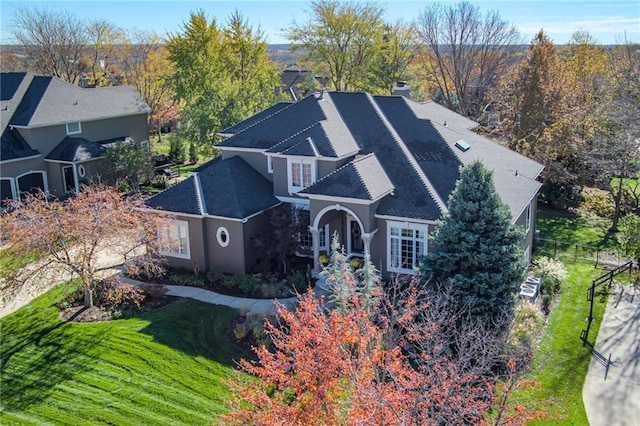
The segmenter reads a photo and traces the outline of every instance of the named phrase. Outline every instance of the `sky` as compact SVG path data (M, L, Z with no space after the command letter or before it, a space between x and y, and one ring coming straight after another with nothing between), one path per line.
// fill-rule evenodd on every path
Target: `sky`
M123 28L134 28L155 33L162 36L180 32L191 11L204 10L207 15L222 24L235 9L239 10L252 26L262 28L270 44L289 43L281 31L295 20L301 24L308 20L307 10L309 2L300 0L244 0L228 1L210 0L206 1L146 0L129 1L123 0L100 1L96 0L55 1L24 0L20 1L0 0L0 44L11 44L16 43L11 34L12 22L21 6L70 11L83 19L92 20L96 19L105 20ZM625 41L640 43L640 0L471 0L483 13L493 9L499 11L502 18L519 28L525 43L529 43L540 29L544 30L555 44L565 44L576 30L586 30L602 44L614 44ZM415 20L430 1L389 1L378 1L386 10L385 18L391 22L399 18L409 21ZM441 0L440 3L457 3L459 0Z

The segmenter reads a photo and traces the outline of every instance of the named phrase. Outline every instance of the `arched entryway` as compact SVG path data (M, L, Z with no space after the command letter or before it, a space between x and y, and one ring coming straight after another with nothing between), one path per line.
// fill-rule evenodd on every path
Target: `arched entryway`
M314 273L320 272L319 253L320 255L319 240L319 231L325 227L323 221L327 215L331 214L340 213L340 221L341 225L339 229L330 230L331 236L334 231L338 231L341 243L344 245L348 255L361 257L370 252L370 248L371 240L377 229L372 231L366 227L359 215L352 209L346 206L339 204L327 206L318 211L311 219L311 223L309 229L313 239Z

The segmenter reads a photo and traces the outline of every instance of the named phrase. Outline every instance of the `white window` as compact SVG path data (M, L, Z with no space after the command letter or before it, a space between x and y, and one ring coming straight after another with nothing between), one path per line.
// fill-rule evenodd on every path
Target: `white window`
M387 241L388 265L387 269L391 272L408 273L415 273L414 268L417 264L418 259L427 253L427 225L410 223L392 222L388 222L388 236Z
M76 122L72 123L67 123L66 125L66 129L67 135L76 134L82 133L81 132L81 126L80 122Z
M316 179L316 172L315 161L302 159L287 159L288 167L288 185L290 193L296 193L314 183Z
M525 224L524 229L525 227L525 233L528 234L530 230L531 225L532 213L531 204L529 204L526 209L525 216Z
M230 238L229 231L224 227L219 227L217 231L216 236L218 242L221 247L227 247L229 244L229 236Z
M168 220L166 227L162 230L161 237L161 253L168 256L181 258L190 259L189 239L188 222L181 220Z

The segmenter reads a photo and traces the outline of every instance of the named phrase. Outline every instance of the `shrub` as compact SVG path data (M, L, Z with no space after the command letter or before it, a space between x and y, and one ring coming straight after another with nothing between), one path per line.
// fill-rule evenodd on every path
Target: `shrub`
M94 304L103 309L110 312L116 309L129 308L134 307L139 308L145 297L144 292L140 289L131 285L123 283L119 283L112 279L104 279L93 284L94 298Z
M148 300L155 302L159 301L164 297L168 290L166 287L160 284L143 282L139 285L139 289L142 290Z
M536 274L541 278L542 283L540 291L545 295L551 295L559 291L561 282L567 278L567 272L564 266L560 261L546 257L542 257L537 260Z
M291 289L285 280L279 280L273 279L268 282L262 282L259 287L259 291L262 297L267 298L279 298L292 296Z
M292 287L297 290L304 290L307 286L307 277L304 271L298 270L294 270L289 277L289 282Z
M509 331L509 335L508 344L511 351L518 355L525 355L529 353L533 347L544 326L544 318L536 305L528 301L524 301L517 305L514 312L514 316L511 327Z
M225 280L227 277L221 270L217 269L213 269L209 271L208 271L206 277L207 275L207 279L210 283L217 284L225 285Z
M609 218L613 218L614 208L614 204L610 194L604 191L592 190L584 190L582 194L583 200L580 207L583 211L594 214L600 217Z
M236 339L237 340L241 340L247 336L247 328L245 323L237 323L234 329L234 335Z
M244 293L248 295L252 295L256 293L258 286L258 282L252 275L244 274L236 276L237 287Z
M197 276L187 272L180 273L174 274L169 278L178 285L186 286L199 287L204 287L205 281L202 276Z

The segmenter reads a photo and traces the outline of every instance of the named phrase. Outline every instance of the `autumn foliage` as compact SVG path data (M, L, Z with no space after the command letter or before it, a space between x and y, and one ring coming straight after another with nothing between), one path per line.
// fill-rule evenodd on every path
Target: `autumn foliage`
M12 202L2 219L2 233L9 250L16 257L36 256L38 260L23 268L13 272L3 280L2 289L6 298L20 290L24 284L39 281L30 279L53 268L58 268L79 279L85 292L85 306L92 306L93 289L102 272L124 262L136 260L134 265L137 269L155 273L161 270L158 254L158 227L161 219L137 209L137 204L130 198L125 198L114 189L103 185L84 187L81 192L63 201L48 198L44 193L25 194L23 199Z
M508 380L516 375L516 357L505 355L502 338L490 329L452 310L447 296L427 295L416 280L395 283L373 295L378 301L373 310L363 309L364 300L355 290L357 284L350 273L345 284L353 290L348 311L330 309L323 297L317 298L312 291L302 296L295 311L278 306L278 323L266 323L265 327L273 342L273 348L262 347L254 348L258 362L241 360L241 368L259 379L255 380L238 377L231 386L236 398L228 404L234 410L222 420L232 424L307 425L362 424L393 425L480 424L496 402L502 406L496 408L501 414L510 394L502 392L500 401L495 399L496 382L500 375ZM510 415L502 418L518 418Z

